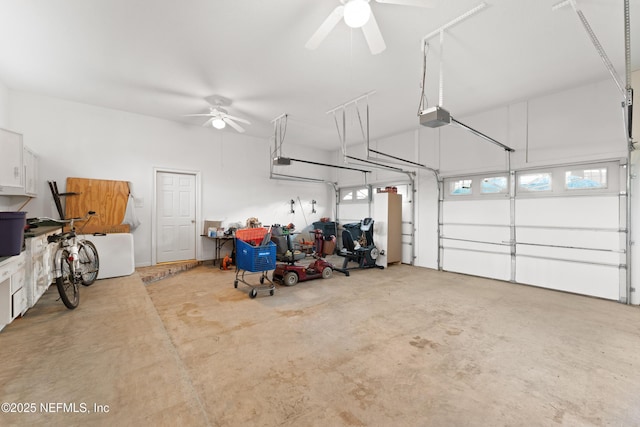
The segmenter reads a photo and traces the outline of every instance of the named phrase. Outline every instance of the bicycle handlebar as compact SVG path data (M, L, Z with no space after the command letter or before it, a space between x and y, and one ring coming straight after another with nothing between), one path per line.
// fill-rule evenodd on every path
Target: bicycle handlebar
M96 215L95 211L88 211L85 217L80 217L65 219L56 219L48 217L39 217L37 218L39 222L41 222L45 220L48 220L60 223L71 223L71 222L87 220L91 217Z

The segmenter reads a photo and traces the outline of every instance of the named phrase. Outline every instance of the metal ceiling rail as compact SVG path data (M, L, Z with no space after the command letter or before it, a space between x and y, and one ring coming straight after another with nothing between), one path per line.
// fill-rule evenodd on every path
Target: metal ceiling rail
M382 168L394 171L401 173L410 173L412 172L406 171L403 170L403 169L383 164L379 163L369 160L347 155L346 158L353 160L358 161L376 166Z
M611 75L623 96L626 96L624 85L605 51L586 18L582 11L578 7L575 0L565 0L552 6L552 10L556 10L568 5L570 5L578 16L583 26L607 69Z
M421 163L419 163L408 160L395 156L382 152L372 149L368 147L368 151L377 154L406 163L407 164L420 167L426 169L432 169ZM379 159L373 158L368 156L367 159L370 160L375 160L386 161L383 159Z
M367 170L349 167L345 166L335 165L324 163L312 161L297 159L293 158L289 158L289 160L304 163L321 166L334 168L351 170L360 172L365 173L371 173L371 171Z
M376 91L372 90L350 100L346 101L346 102L335 107L325 112L328 114L334 113L339 110L344 109L348 106L352 104L356 104L359 101L363 99L368 99L368 97L376 93Z
M457 17L428 34L421 39L421 47L422 51L426 56L425 49L428 44L427 41L437 35L439 36L440 46L440 56L439 79L439 100L438 105L443 106L443 88L444 84L443 79L443 65L444 43L444 32L445 30L454 26L475 14L479 12L488 5L483 1L475 7Z
M515 150L482 133L474 129L467 125L466 125L452 117L450 118L451 122L452 122L478 136L492 143L501 147L506 151L510 152L514 152Z
M445 30L459 23L482 10L487 7L487 3L483 1L475 7L456 18L443 25L439 28L433 31L422 38L421 44L424 49L424 43L429 39L441 33Z

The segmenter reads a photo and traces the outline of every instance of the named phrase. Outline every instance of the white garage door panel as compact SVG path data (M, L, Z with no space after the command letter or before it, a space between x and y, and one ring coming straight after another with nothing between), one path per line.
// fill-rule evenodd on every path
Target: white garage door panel
M503 280L510 280L510 248L501 244L510 240L510 231L509 227L510 217L509 209L510 205L509 201L501 199L483 200L476 199L466 200L458 200L444 201L443 212L443 223L441 229L443 252L443 268L448 271L487 277Z
M508 226L474 226L452 225L447 225L445 224L440 231L445 238L451 238L471 240L498 243L510 240L510 230Z
M523 187L510 191L511 199L501 194L484 195L478 193L490 175L451 177L445 179L445 195L441 204L440 247L440 263L444 270L494 278L569 292L622 301L626 298L626 235L625 230L626 198L619 195L619 162L606 162L595 164L564 165L537 170L514 171L515 184L519 183L519 177L529 174L548 173L553 183L549 191L529 192ZM587 176L587 170L607 168L607 188L582 188L574 190L565 187L566 176ZM448 192L463 180L469 180L473 191L466 195L453 195Z
M617 266L620 264L622 254L616 252L576 249L534 246L521 245L517 245L516 250L517 255L527 255L541 257L547 257L551 259L562 260L582 261L587 263L608 264Z
M364 218L369 216L369 209L368 204L344 203L340 205L339 211L340 217L339 224L343 225L344 223L357 222Z
M551 225L557 227L613 228L617 230L618 226L619 199L615 196L592 196L590 197L555 197L522 199L516 200L516 226L547 226Z
M445 223L486 224L509 224L510 220L509 205L509 200L461 200L445 201L443 204L443 217Z
M462 241L442 239L442 244L445 250L448 249L464 249L474 251L485 251L502 253L506 254L510 254L510 247L506 245L494 244L489 244L478 242Z
M582 263L566 262L517 256L516 282L575 293L584 294L614 300L619 300L619 286L620 270L616 267L595 266Z
M614 231L573 230L559 229L529 228L521 228L517 229L517 242L523 243L543 244L553 246L566 246L616 250L620 247L620 239L625 237L621 233Z
M510 259L509 255L479 252L449 248L446 251L443 261L443 266L444 270L448 271L492 278L500 280L509 280L510 270Z

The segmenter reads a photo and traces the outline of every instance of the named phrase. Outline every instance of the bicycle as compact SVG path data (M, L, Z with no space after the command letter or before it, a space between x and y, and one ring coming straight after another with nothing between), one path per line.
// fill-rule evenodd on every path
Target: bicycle
M96 280L99 270L99 257L95 245L90 241L78 238L75 228L75 221L88 221L96 213L90 210L83 218L73 218L61 220L44 217L38 220L49 220L64 224L69 224L70 231L48 236L48 242L58 244L54 259L53 270L57 288L62 301L68 309L75 309L79 304L79 283L85 286L90 286Z

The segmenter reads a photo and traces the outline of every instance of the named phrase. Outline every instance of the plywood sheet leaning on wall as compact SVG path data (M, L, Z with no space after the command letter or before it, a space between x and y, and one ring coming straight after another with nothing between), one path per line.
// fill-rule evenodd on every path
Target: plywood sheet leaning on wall
M71 192L79 194L66 197L65 218L82 217L89 211L95 211L97 215L92 218L86 225L82 222L77 222L77 229L85 233L130 233L130 228L128 224L123 224L129 193L129 187L126 181L103 180L79 178L67 178L66 187L66 192Z

